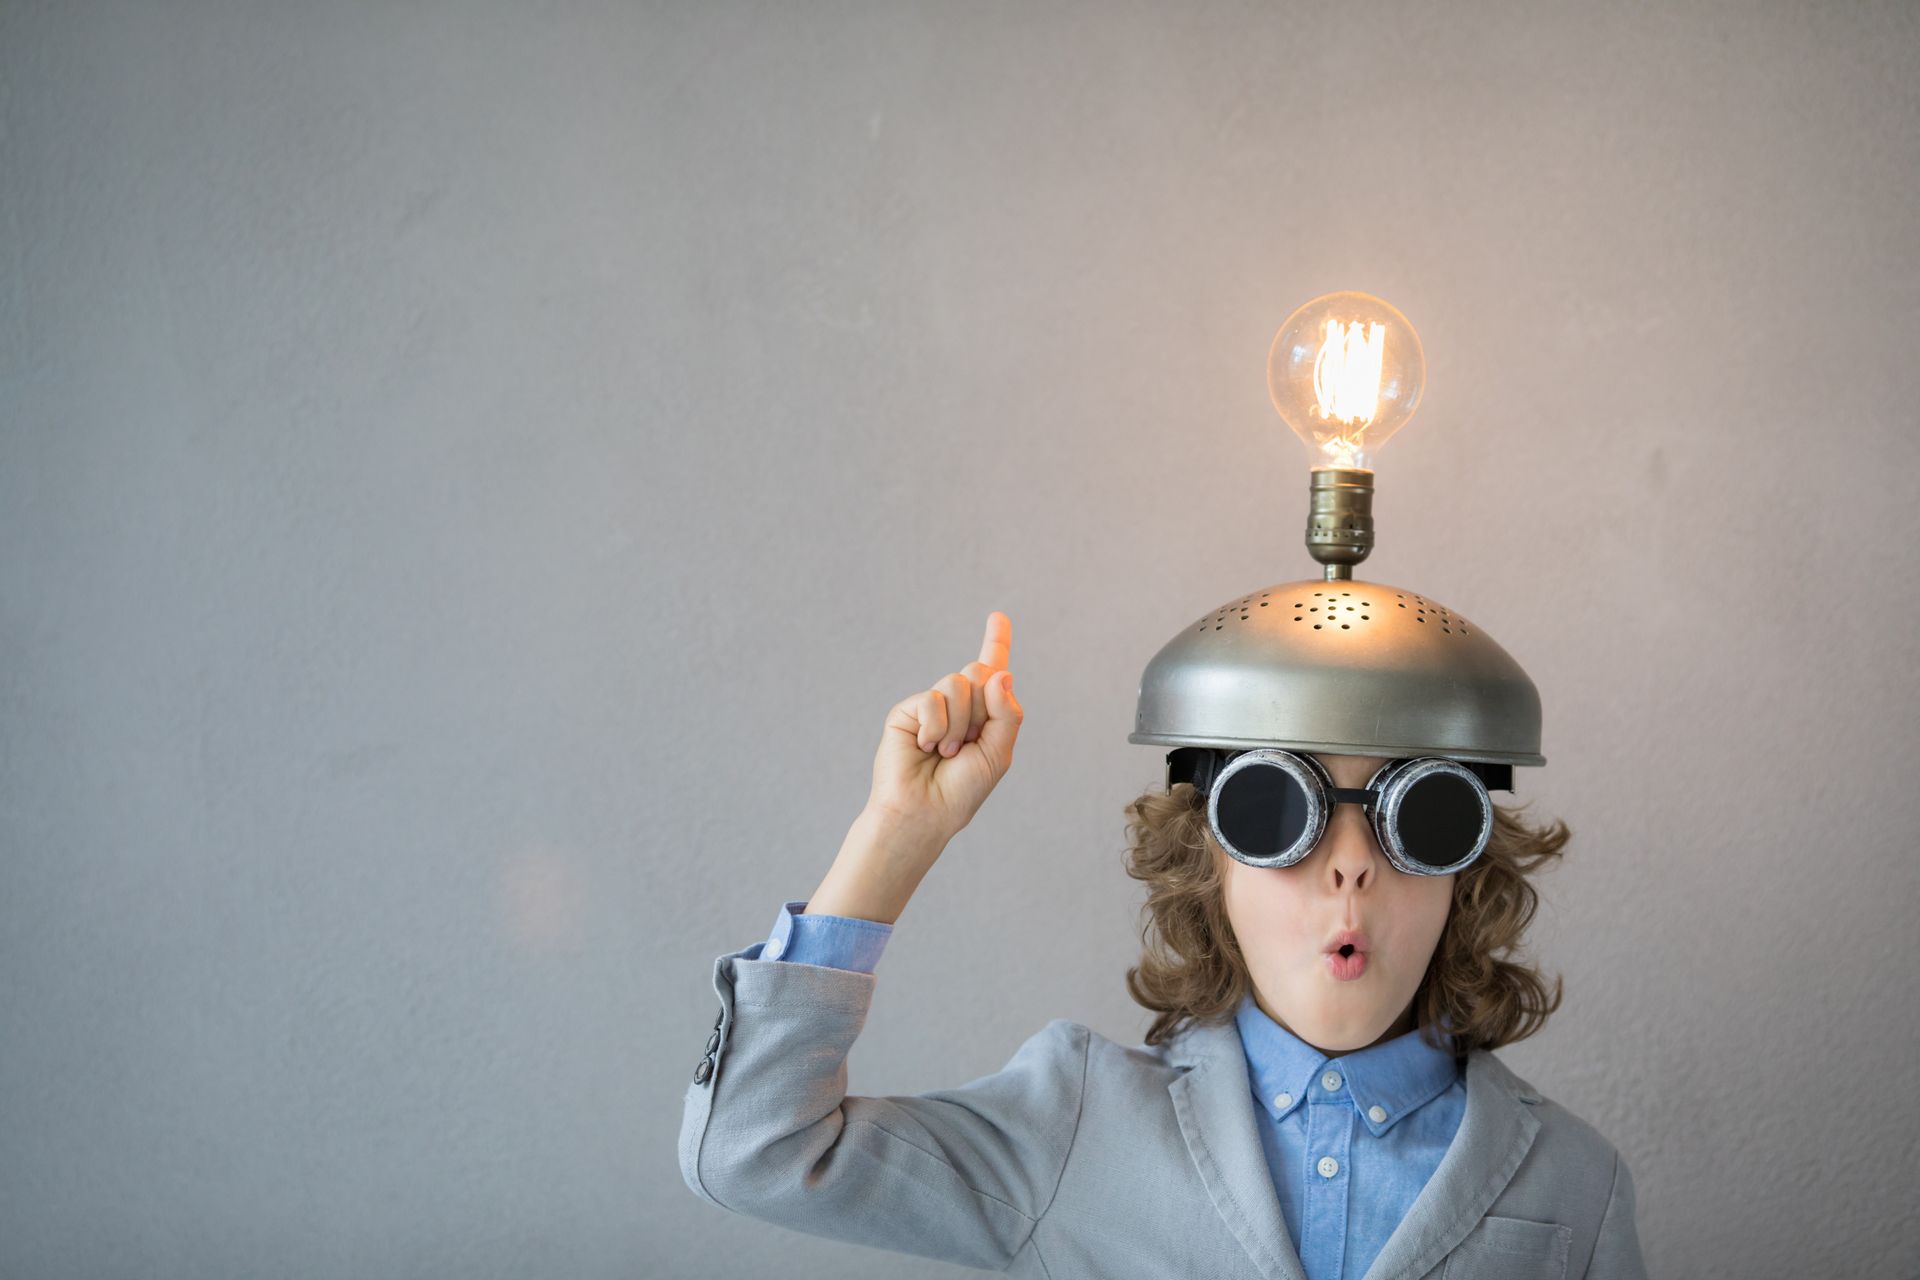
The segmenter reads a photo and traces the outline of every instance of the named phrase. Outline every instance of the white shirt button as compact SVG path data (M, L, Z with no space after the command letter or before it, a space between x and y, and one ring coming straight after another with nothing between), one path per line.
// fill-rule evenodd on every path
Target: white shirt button
M1339 1168L1338 1162L1332 1156L1322 1157L1318 1164L1318 1172L1324 1177L1330 1179L1337 1175Z
M1293 1100L1291 1094L1287 1093L1280 1093L1273 1098L1273 1105L1280 1110L1284 1110L1291 1106Z
M1374 1105L1369 1110L1368 1114L1370 1119L1376 1123L1383 1123L1387 1118L1387 1113L1384 1108L1378 1105Z
M763 951L763 957L770 959L778 958L783 949L781 941L777 939L769 940Z
M1341 1085L1341 1077L1337 1072L1329 1070L1322 1075L1321 1082L1324 1088L1330 1092L1338 1090Z

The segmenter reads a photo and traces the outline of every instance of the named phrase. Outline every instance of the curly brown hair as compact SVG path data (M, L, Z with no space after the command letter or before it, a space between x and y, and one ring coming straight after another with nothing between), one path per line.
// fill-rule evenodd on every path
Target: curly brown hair
M1455 877L1447 922L1414 998L1416 1022L1426 1043L1463 1055L1477 1048L1496 1049L1534 1035L1561 1003L1562 981L1556 975L1550 994L1540 972L1511 956L1536 911L1539 897L1528 876L1561 854L1571 835L1563 821L1539 828L1522 821L1515 809L1495 803L1492 835L1482 856ZM1186 1024L1229 1020L1252 982L1226 912L1221 863L1206 821L1204 795L1186 781L1145 792L1127 805L1127 874L1149 886L1141 929L1143 948L1140 963L1126 972L1126 985L1134 1001L1156 1013L1145 1041L1154 1046L1169 1040Z

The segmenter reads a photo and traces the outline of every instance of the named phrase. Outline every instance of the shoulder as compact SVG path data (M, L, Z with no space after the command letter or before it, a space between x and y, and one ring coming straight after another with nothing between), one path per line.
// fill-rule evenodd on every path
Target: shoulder
M1002 1069L989 1079L1004 1082L1006 1087L1049 1098L1054 1106L1065 1106L1070 1112L1076 1112L1085 1090L1090 1045L1095 1035L1083 1026L1065 1019L1054 1019L1028 1037L1015 1051Z
M1087 1027L1064 1018L1056 1018L1028 1037L1015 1054L1014 1061L1029 1061L1037 1065L1044 1064L1056 1070L1077 1065L1083 1073L1092 1042L1099 1037Z
M1080 1023L1064 1018L1051 1020L1021 1043L999 1071L967 1087L976 1088L985 1086L1050 1098L1054 1105L1066 1107L1070 1115L1093 1089L1109 1097L1118 1084L1122 1091L1139 1092L1146 1088L1161 1089L1178 1072L1167 1064L1163 1052L1141 1045L1123 1045Z
M1171 1045L1156 1046L1112 1039L1078 1022L1057 1018L1028 1040L1021 1052L1034 1052L1064 1063L1077 1063L1087 1079L1099 1080L1104 1085L1136 1086L1159 1092L1186 1069Z
M1478 1049L1469 1057L1468 1072L1479 1071L1525 1106L1540 1126L1526 1161L1537 1173L1548 1174L1570 1193L1596 1196L1603 1202L1611 1195L1620 1151L1593 1124L1516 1073L1492 1051Z

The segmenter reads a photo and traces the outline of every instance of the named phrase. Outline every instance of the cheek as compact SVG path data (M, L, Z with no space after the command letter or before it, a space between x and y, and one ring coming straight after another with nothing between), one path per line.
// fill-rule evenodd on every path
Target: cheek
M1429 956L1443 933L1450 911L1453 877L1409 877L1418 883L1409 885L1394 914L1400 926L1396 931L1396 939L1403 947L1403 954L1424 958Z
M1306 902L1295 884L1293 869L1257 869L1234 863L1226 875L1225 894L1227 912L1243 951L1251 957L1272 953L1308 935L1310 923Z

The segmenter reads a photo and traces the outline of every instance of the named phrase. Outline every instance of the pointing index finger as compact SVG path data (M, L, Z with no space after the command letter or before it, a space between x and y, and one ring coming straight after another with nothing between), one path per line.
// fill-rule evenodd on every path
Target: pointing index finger
M1008 669L1011 628L1010 618L1002 612L996 610L989 614L978 661L995 671Z

